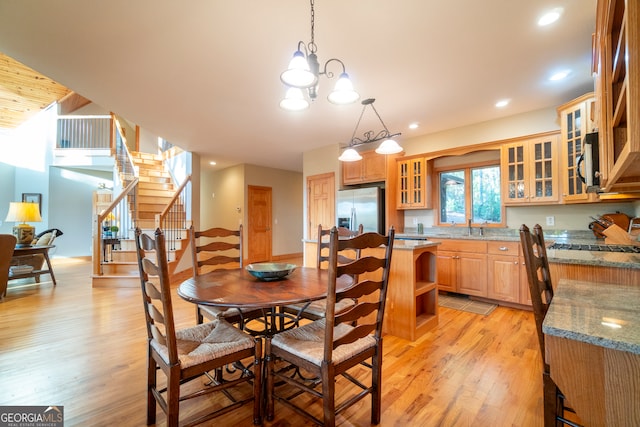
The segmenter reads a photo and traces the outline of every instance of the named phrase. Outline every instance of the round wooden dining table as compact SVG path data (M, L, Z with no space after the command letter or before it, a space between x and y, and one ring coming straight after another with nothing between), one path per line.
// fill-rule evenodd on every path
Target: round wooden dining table
M217 270L187 279L180 284L177 291L178 295L187 301L198 304L230 308L234 307L246 309L269 308L292 304L303 303L321 299L327 297L328 271L309 267L298 267L283 280L265 281L259 280L244 269ZM336 290L341 291L352 284L352 278L348 276L342 276L337 279Z

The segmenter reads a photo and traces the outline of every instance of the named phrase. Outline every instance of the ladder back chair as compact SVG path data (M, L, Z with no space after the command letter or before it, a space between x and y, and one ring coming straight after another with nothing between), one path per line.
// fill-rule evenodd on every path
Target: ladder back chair
M325 316L326 308L326 298L308 303L293 304L282 307L283 312L291 314L295 316L292 324L299 325L299 319L319 320ZM317 240L317 260L316 264L318 269L327 268L329 260L329 246L330 248L329 236L332 229L323 229L322 225L318 225ZM338 227L338 236L344 238L351 238L363 233L363 225L359 224L358 230L351 230L345 227ZM347 263L359 258L359 251L354 250L347 254L353 256L353 258L343 253L338 253L338 263L341 264ZM336 306L336 312L340 312L354 305L355 301L351 299L342 299Z
M197 276L213 270L224 268L243 268L243 228L240 224L238 231L219 227L215 227L200 231L196 231L191 225L190 232L193 274ZM246 313L236 308L221 308L203 305L196 305L196 324L202 324L205 317L210 320L218 318L224 318L230 323L244 326L245 321L262 315L262 311Z
M192 417L183 425L195 425L225 413L244 404L253 402L253 424L261 424L262 350L262 339L252 337L221 319L180 330L175 328L164 233L158 228L155 232L155 239L135 228L136 250L141 281L142 297L148 336L147 387L147 425L155 424L157 403L166 414L168 426L179 426L179 405L181 401L221 391L231 399L231 403L208 413ZM219 369L231 363L238 368L236 376L222 383L210 383L195 391L182 395L181 384L200 378L204 382L206 373ZM166 387L159 388L157 375L160 371L166 376ZM237 388L237 392L242 398L231 396L231 387ZM244 359L249 359L248 367L241 363ZM238 389L241 384L245 384L245 390Z
M366 396L371 394L371 424L380 423L381 404L382 329L394 237L394 228L390 227L388 237L375 233L365 233L349 239L339 239L336 227L331 230L326 313L325 317L302 326L266 338L265 351L267 359L267 419L272 420L274 416L274 404L276 400L320 425L334 426L337 415ZM336 386L351 388L354 384L361 390L336 404L335 398ZM361 251L361 257L346 264L338 264L338 253L347 249ZM354 278L354 284L344 291L336 293L336 279L344 274ZM346 298L357 300L357 304L341 313L336 312L336 303ZM309 401L308 394L323 401L321 406Z
M566 411L576 414L565 402L564 396L550 376L550 368L545 359L545 341L542 329L543 322L554 294L550 273L542 227L536 223L532 233L529 228L523 224L520 229L520 237L527 275L533 310L543 367L543 387L544 425L547 427L561 425L580 426L575 422L566 418Z

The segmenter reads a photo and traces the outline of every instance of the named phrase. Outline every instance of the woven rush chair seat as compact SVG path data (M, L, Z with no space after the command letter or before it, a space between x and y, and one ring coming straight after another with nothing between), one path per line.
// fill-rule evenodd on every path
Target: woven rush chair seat
M176 336L177 352L181 367L186 368L203 363L213 358L219 358L241 350L254 348L255 343L253 338L221 319L216 320L184 329L176 330ZM169 350L166 345L161 344L157 341L152 341L151 345L158 354L163 357L164 361L168 364L170 363Z

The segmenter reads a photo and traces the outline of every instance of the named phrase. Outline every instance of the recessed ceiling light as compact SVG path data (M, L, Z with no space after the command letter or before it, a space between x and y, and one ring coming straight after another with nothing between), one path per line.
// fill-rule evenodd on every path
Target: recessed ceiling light
M409 129L417 129L419 127L418 123L412 123L408 125Z
M556 8L542 15L538 21L538 25L541 26L546 26L551 24L559 19L562 13L563 9L561 8Z
M216 164L216 162L214 161L210 161L209 164L213 166L217 165Z
M496 102L495 106L499 108L501 108L507 106L509 104L510 100L506 99L504 99L497 102Z
M561 80L565 78L569 75L571 71L569 70L563 70L558 72L557 72L550 76L549 79L551 81L556 81Z

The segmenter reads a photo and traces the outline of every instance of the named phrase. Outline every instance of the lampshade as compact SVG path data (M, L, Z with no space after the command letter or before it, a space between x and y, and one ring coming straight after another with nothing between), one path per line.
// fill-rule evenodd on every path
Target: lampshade
M9 211L5 220L9 222L41 222L42 220L39 210L39 206L37 203L23 202L10 202Z
M328 99L331 103L336 104L349 104L354 102L358 100L360 96L353 88L353 85L347 73L342 73L336 83L334 90L328 95Z
M286 91L286 96L280 103L280 107L286 110L291 111L299 111L307 109L309 106L309 102L305 98L303 93L301 89L292 87Z
M289 64L289 68L281 74L281 78L282 82L289 86L299 88L307 88L313 86L317 83L317 76L309 70L310 68L303 52L299 50L297 50Z
M338 159L341 161L350 162L357 161L362 159L362 157L355 149L351 148L347 148L341 155Z
M38 203L20 202L10 202L9 211L5 220L9 222L21 222L21 224L16 224L13 228L13 234L17 240L16 247L21 247L30 246L35 234L35 227L34 227L25 223L28 222L41 222L42 220L40 215Z
M395 140L391 139L385 139L379 146L375 151L376 153L381 154L395 154L401 152L403 149Z

